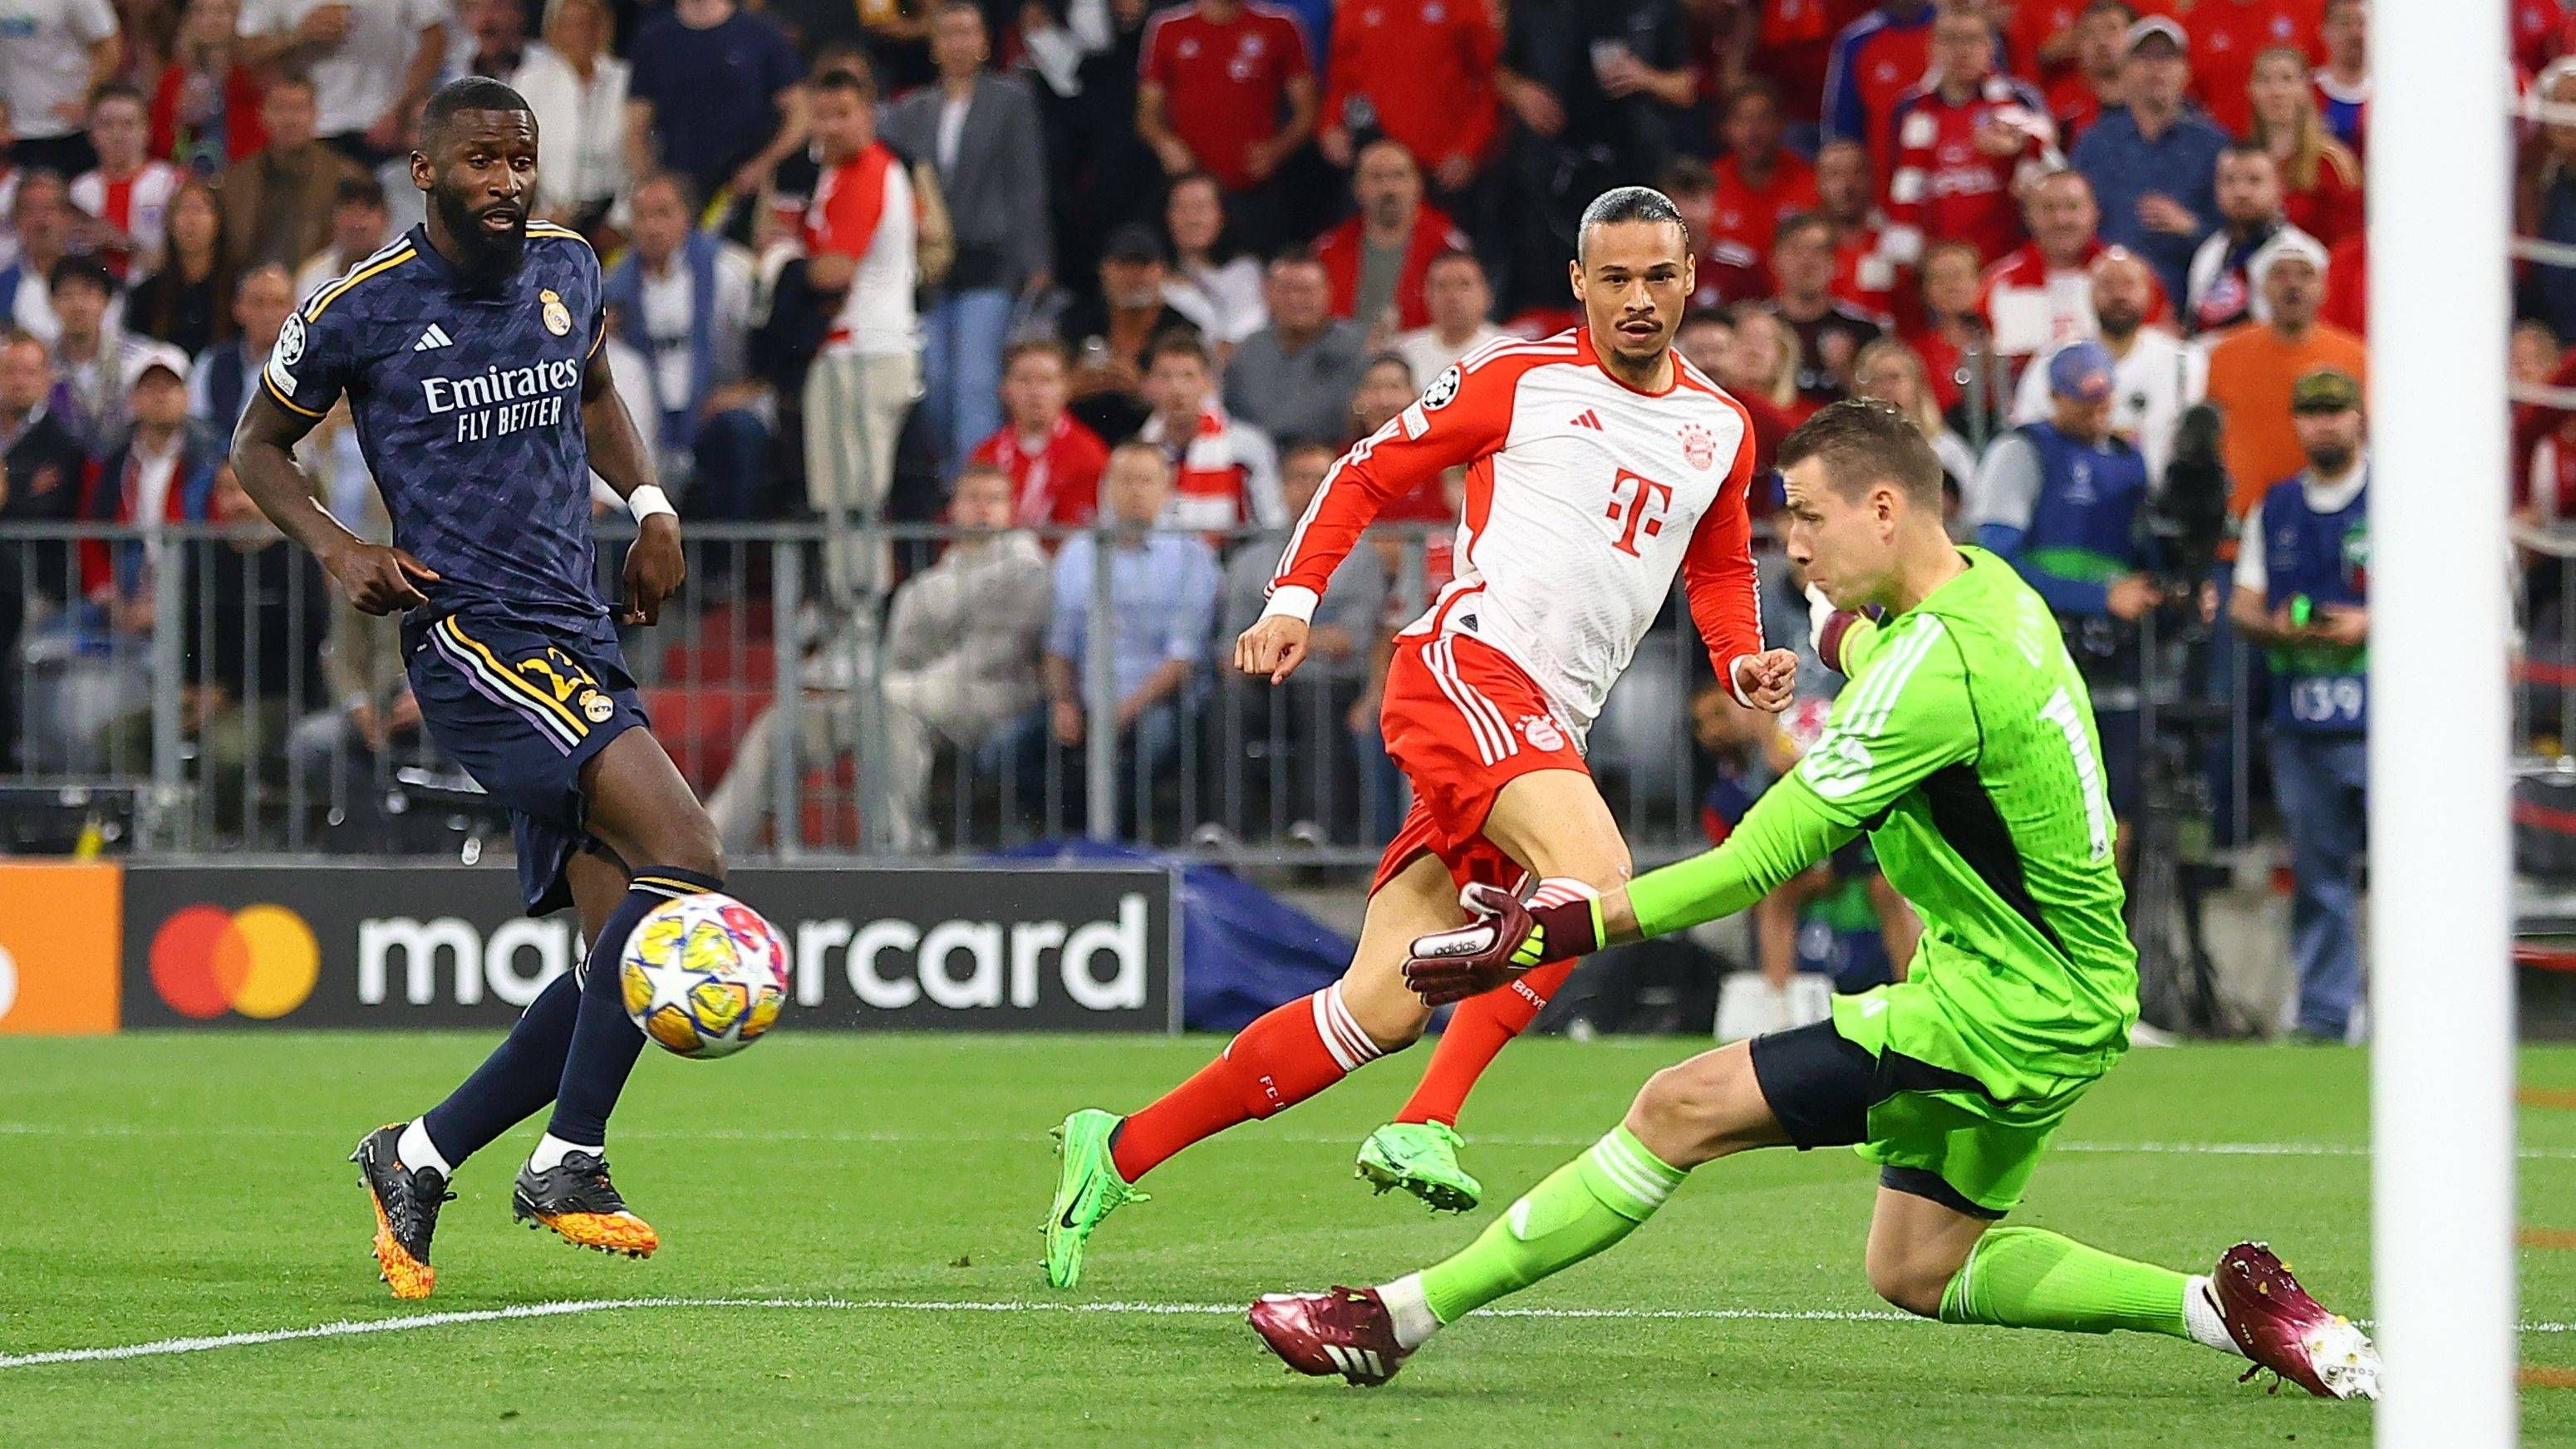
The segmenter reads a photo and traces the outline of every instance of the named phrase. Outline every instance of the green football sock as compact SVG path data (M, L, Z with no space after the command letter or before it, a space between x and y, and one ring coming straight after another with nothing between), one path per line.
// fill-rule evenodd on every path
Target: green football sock
M2113 1256L2043 1229L2004 1226L1987 1232L1945 1290L1938 1317L1944 1322L2101 1333L2124 1329L2192 1339L2184 1305L2188 1279L2182 1273Z
M1688 1174L1665 1164L1621 1126L1531 1190L1464 1250L1418 1275L1431 1313L1444 1324L1611 1247L1651 1216Z

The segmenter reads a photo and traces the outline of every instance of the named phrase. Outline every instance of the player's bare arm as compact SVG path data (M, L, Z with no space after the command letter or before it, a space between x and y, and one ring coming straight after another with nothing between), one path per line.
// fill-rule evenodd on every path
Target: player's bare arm
M582 414L591 467L631 507L640 489L654 489L649 497L659 502L659 490L646 459L641 437L616 390L606 348L595 349L585 367L582 395ZM656 624L662 602L676 593L685 580L686 568L676 514L663 509L648 511L639 524L639 538L628 551L624 566L621 623Z
M232 463L246 493L274 525L313 554L357 609L377 617L429 604L424 586L439 581L439 575L403 549L358 538L316 502L316 483L294 457L293 448L319 420L294 413L256 389L235 432Z

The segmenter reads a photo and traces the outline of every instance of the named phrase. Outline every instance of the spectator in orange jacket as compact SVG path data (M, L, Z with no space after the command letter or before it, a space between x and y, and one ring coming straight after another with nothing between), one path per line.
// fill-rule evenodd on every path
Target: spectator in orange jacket
M1387 335L1428 325L1430 316L1423 286L1432 260L1446 251L1469 249L1470 243L1446 215L1424 202L1422 174L1411 152L1395 140L1380 137L1360 150L1352 182L1359 213L1319 239L1313 253L1330 280L1332 314L1358 321L1366 331Z

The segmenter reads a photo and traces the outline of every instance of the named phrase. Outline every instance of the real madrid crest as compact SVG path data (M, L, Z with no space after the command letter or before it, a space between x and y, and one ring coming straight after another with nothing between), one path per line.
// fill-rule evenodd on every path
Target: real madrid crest
M549 332L559 337L567 335L571 329L572 319L568 308L555 290L547 289L538 293L542 308L542 320Z

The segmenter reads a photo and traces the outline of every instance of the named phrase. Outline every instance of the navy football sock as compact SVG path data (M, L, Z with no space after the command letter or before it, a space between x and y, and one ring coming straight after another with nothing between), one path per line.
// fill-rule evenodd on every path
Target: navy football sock
M610 914L590 950L578 1011L555 1097L555 1109L547 1129L551 1136L590 1147L604 1144L606 1123L645 1040L625 1010L617 965L629 937L650 909L674 898L721 889L719 878L669 867L643 866L632 871L630 891Z
M552 981L528 1007L502 1044L454 1091L420 1120L437 1151L454 1166L554 1100L573 1035L581 989L569 972Z

